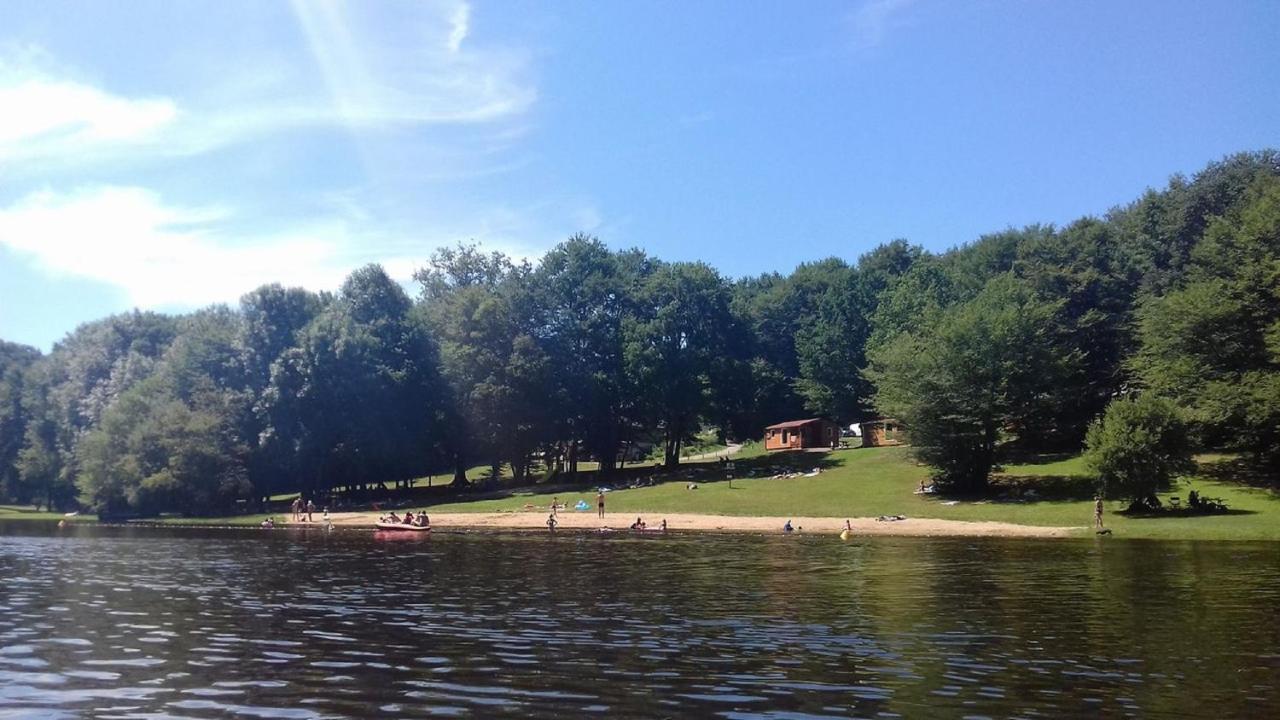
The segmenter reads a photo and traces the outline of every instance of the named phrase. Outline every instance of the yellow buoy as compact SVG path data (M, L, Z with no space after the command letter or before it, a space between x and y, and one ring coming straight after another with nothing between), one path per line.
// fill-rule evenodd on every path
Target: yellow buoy
M848 540L850 533L848 529L843 529L839 536L841 540Z

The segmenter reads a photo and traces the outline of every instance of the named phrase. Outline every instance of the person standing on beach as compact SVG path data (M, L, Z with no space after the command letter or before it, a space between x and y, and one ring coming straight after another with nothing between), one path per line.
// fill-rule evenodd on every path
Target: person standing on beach
M1095 497L1094 516L1094 523L1095 527L1100 529L1103 528L1103 514L1104 508L1103 501L1100 495Z
M605 495L603 489L599 489L597 495L598 518L603 519L605 516Z
M313 500L307 500L306 506L307 522L309 523L313 521L313 515L316 510L316 507Z
M551 517L555 517L557 513L558 497L553 496L553 500L551 504Z

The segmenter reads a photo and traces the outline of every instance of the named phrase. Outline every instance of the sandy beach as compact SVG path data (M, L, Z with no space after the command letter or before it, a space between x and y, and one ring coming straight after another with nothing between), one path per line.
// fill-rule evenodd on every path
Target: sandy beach
M920 518L911 518L895 521L881 521L871 517L850 518L855 535L902 536L1015 537L1069 537L1082 528L1033 526L999 522L976 522ZM790 520L799 533L822 534L837 534L844 528L844 518L818 517L730 516L693 514L642 515L648 526L655 529L665 517L672 532L696 531L752 533L780 533L785 521ZM453 529L546 530L547 512L522 512L484 513L429 513L433 528L441 530ZM609 513L602 519L594 512L566 512L558 513L558 529L563 531L608 529L626 531L636 518L635 514ZM335 525L349 527L373 526L378 519L378 512L334 513L331 518Z

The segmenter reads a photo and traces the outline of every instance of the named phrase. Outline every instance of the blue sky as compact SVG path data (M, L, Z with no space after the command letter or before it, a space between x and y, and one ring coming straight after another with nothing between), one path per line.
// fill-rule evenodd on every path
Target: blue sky
M1233 151L1280 146L1280 2L945 2L937 0L762 2L271 2L267 0L99 3L10 0L0 5L0 338L48 348L79 323L136 306L175 311L228 301L269 280L332 290L351 269L374 260L405 281L435 247L467 240L530 259L576 231L592 232L613 247L637 246L665 259L702 259L735 278L834 255L851 260L879 243L901 237L939 251L1004 227L1097 214Z

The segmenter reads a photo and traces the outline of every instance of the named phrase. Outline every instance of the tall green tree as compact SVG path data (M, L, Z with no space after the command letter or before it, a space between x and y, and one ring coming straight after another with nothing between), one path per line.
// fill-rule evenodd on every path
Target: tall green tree
M809 412L841 420L861 420L872 414L871 397L873 390L865 374L867 364L866 351L872 332L872 319L877 311L881 297L899 282L924 255L923 250L899 239L863 255L853 270L837 276L818 301L810 317L795 330L796 351L799 365L795 386Z
M1133 368L1147 387L1187 408L1190 417L1208 444L1245 449L1280 471L1280 177L1260 176L1236 206L1210 223L1202 242L1194 250L1187 284L1149 302L1139 312L1141 348L1133 359Z
M876 407L905 423L918 457L932 468L936 481L952 492L977 493L985 491L1001 440L1026 431L1026 422L1041 415L1039 408L1052 400L1050 391L1057 379L1069 374L1078 358L1055 347L1047 329L1052 327L1058 307L1037 299L1031 290L1010 274L993 279L973 300L944 310L924 328L899 334L874 353L869 374L876 384Z
M528 290L529 268L498 253L484 254L471 245L437 251L428 266L416 273L423 290L423 311L430 329L440 344L442 371L450 391L450 448L453 459L455 484L466 484L466 468L474 461L488 461L495 474L503 462L508 460L522 477L542 429L535 420L545 411L546 399L541 408L534 398L549 393L547 364L545 354L530 333L530 304L534 302Z
M39 351L31 347L0 341L0 500L23 503L29 503L33 496L32 489L23 482L18 466L18 460L31 420L31 413L26 401L26 387L31 368L41 357Z
M444 397L436 348L424 326L417 320L408 294L377 265L370 265L351 273L332 302L301 332L297 348L286 351L272 367L272 378L260 405L266 424L264 443L269 452L293 459L288 463L301 479L301 489L306 495L325 494L339 487L354 490L385 481L405 482L428 472L439 461Z
M237 500L249 499L248 448L242 433L252 402L239 340L241 318L225 306L215 306L177 319L177 333L150 375L122 394L104 413L100 422L91 427L77 448L78 466L77 484L84 500L105 513L178 511L189 515L231 512Z
M1125 360L1137 347L1134 316L1141 278L1135 258L1122 247L1112 226L1087 217L1058 232L1041 234L1019 248L1016 271L1044 300L1062 303L1054 326L1059 346L1073 348L1082 358L1076 373L1052 391L1057 401L1037 427L1039 431L1026 438L1031 451L1069 451L1079 447L1087 424L1102 411L1110 400L1130 384Z
M556 369L556 388L552 396L557 405L555 435L562 439L562 454L571 473L582 451L598 459L602 472L610 472L616 465L620 450L634 426L639 398L629 393L624 354L624 323L638 312L637 301L644 283L655 271L656 265L640 251L612 252L595 237L577 234L544 255L532 279L544 317L542 332L550 359Z
M678 464L681 446L713 408L716 389L725 379L717 373L724 369L719 360L726 354L734 320L730 307L730 292L727 284L712 268L700 263L676 263L659 267L645 284L641 303L644 309L627 327L626 360L633 393L640 399L644 417L663 434L665 466L672 467Z
M228 396L206 388L197 391L189 402L176 396L173 377L162 372L127 391L105 414L101 423L87 434L81 445L81 469L79 484L83 499L101 513L132 513L151 514L163 511L175 511L190 515L226 514L234 509L236 500L247 499L251 489L247 474L247 448L236 435L236 408L227 406Z

